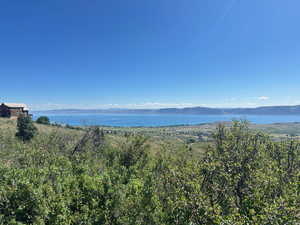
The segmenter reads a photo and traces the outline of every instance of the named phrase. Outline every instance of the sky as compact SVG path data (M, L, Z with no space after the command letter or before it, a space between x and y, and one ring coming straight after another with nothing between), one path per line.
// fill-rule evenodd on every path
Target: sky
M216 107L252 107L270 105L300 105L300 31L299 27L300 15L300 0L135 0L46 0L42 1L30 0L1 0L0 8L0 102L25 102L34 110L72 108L152 108L201 106Z

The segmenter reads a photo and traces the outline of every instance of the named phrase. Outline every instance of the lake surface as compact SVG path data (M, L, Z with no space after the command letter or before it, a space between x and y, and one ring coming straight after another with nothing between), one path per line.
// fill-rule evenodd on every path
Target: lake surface
M204 123L208 123L226 121L230 121L233 119L245 119L253 123L262 124L280 123L293 122L300 122L300 115L197 115L161 114L102 114L51 114L35 113L33 117L34 120L43 115L48 116L51 121L62 124L67 124L75 126L86 126L95 125L116 126L127 127L150 126L158 126L181 125L192 125Z

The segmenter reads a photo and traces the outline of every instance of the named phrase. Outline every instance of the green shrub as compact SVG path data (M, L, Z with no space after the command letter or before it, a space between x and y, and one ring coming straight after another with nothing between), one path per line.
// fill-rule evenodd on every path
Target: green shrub
M192 144L196 142L197 141L193 138L188 138L186 141L187 144Z
M49 125L50 123L50 122L49 118L45 116L43 116L39 117L36 121L37 123L42 124Z
M24 141L28 141L32 139L37 133L37 129L34 125L32 121L31 117L22 115L18 117L17 124L17 131L16 136L20 139Z

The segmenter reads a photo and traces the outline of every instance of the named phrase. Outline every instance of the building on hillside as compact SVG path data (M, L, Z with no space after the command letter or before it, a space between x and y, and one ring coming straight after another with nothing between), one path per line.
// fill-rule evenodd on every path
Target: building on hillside
M19 116L22 115L26 116L30 116L28 107L24 104L20 103L2 103L0 106L0 117L14 118Z

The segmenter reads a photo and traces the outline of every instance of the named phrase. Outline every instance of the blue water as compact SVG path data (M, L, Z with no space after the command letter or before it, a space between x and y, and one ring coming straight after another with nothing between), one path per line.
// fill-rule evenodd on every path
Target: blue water
M133 114L62 114L49 114L37 113L39 114L34 114L33 119L35 119L42 115L48 116L51 121L62 124L67 124L75 126L86 126L95 125L116 126L127 127L150 126L158 126L181 125L192 125L204 123L208 123L226 121L230 121L233 119L245 119L253 123L262 124L280 123L293 122L300 122L300 115L232 115L185 115L171 114L165 115Z

